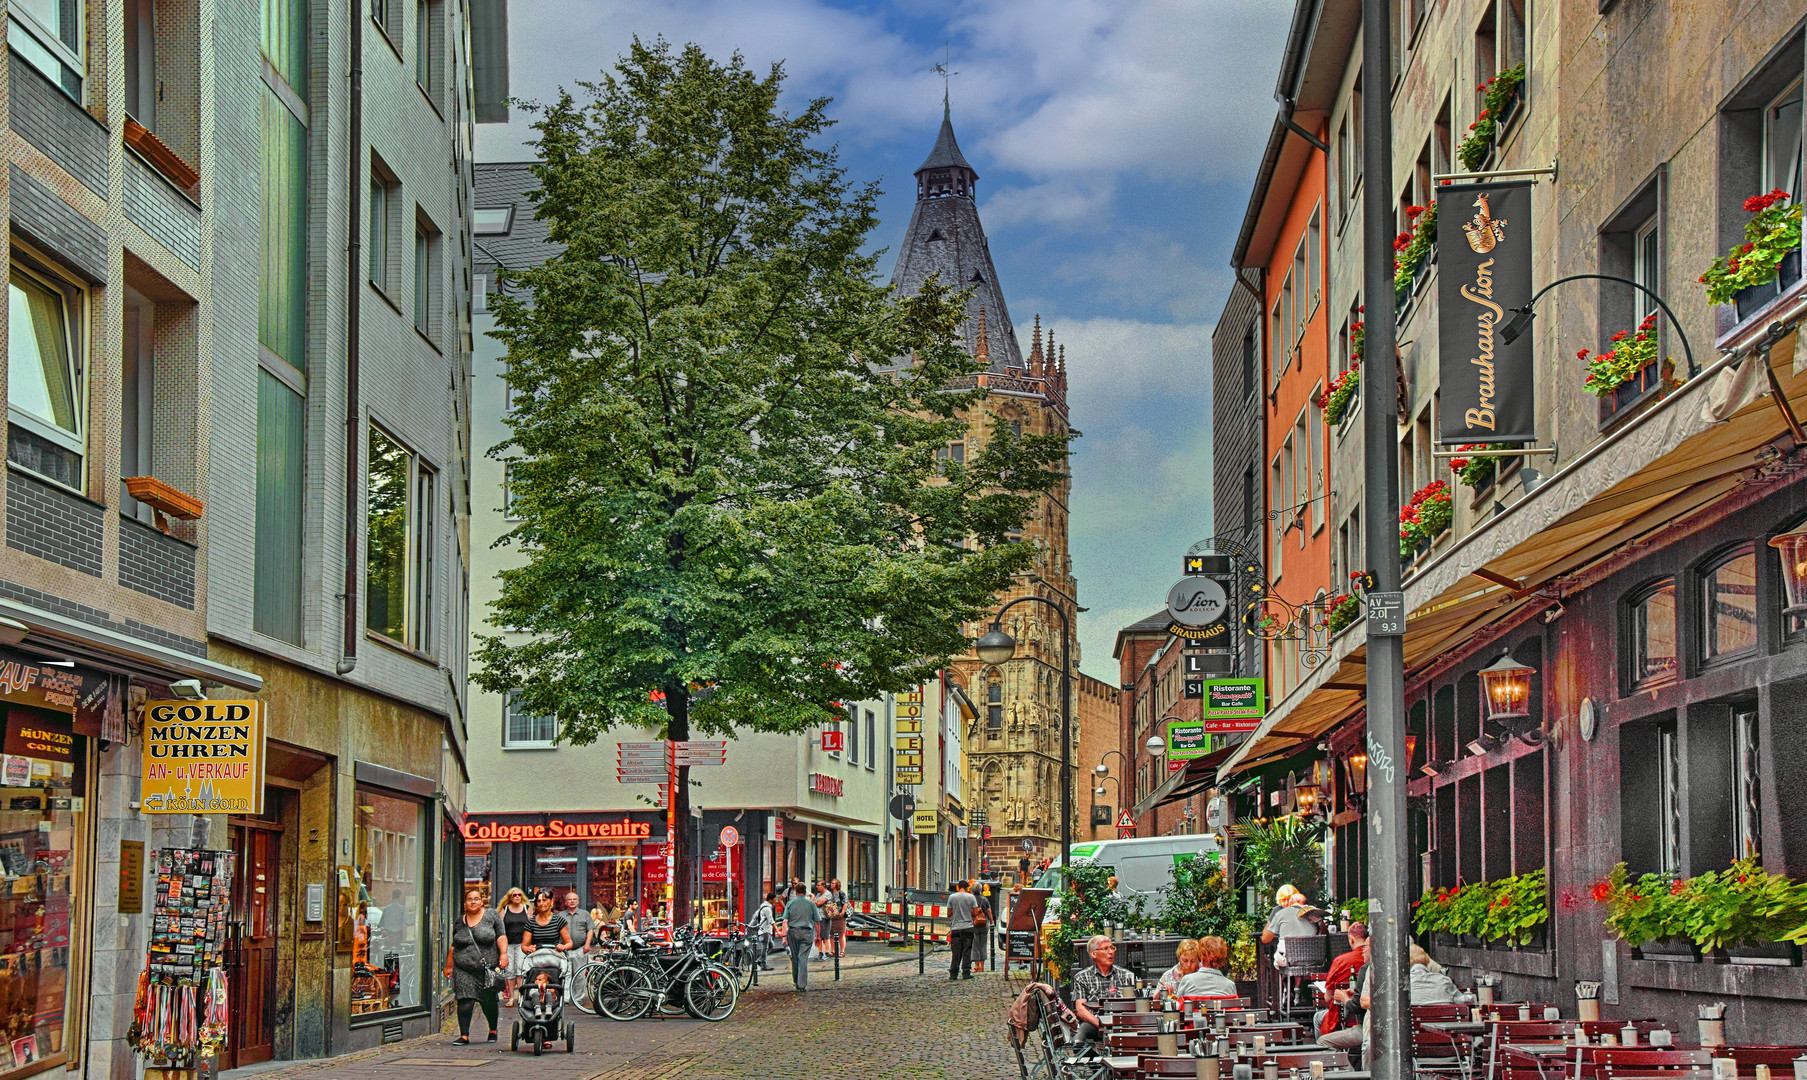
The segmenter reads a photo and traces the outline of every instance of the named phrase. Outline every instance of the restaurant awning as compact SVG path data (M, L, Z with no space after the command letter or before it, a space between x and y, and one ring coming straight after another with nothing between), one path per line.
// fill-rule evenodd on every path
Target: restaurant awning
M1408 617L1404 645L1407 678L1467 643L1478 631L1531 605L1552 603L1554 594L1539 595L1563 578L1565 588L1615 552L1695 513L1779 466L1793 439L1774 393L1757 396L1774 384L1798 417L1807 405L1807 350L1797 355L1794 322L1807 314L1807 291L1777 303L1777 311L1719 342L1723 355L1670 395L1567 463L1539 486L1423 566L1404 584ZM1218 768L1218 782L1325 733L1362 708L1365 695L1365 634L1360 619L1331 642L1331 656L1268 714L1258 729Z
M1138 818L1156 807L1187 798L1216 785L1219 766L1237 750L1239 746L1228 746L1185 762L1183 768L1172 771L1165 781L1132 808L1132 816Z

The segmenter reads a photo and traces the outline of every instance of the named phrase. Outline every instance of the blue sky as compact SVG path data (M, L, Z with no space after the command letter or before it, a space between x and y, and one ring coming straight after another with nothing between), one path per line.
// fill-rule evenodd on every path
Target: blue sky
M791 100L827 94L850 179L880 178L885 190L876 242L895 251L911 211L914 169L928 153L939 122L943 82L932 68L951 48L953 117L962 149L980 173L979 209L1024 351L1036 312L1068 348L1071 420L1085 435L1076 441L1070 539L1080 591L1082 668L1108 682L1117 682L1111 649L1117 629L1160 608L1185 548L1210 534L1210 332L1232 283L1228 260L1275 107L1272 91L1291 5L1279 0L920 0L914 3L842 0L519 0L510 7L512 93L538 101L611 65L634 35L696 42L721 58L738 49L757 70L783 59ZM479 160L525 159L532 131L518 124L478 128Z

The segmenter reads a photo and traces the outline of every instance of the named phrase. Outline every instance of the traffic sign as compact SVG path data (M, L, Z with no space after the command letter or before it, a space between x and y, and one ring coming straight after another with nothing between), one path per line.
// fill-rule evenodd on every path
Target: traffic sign
M739 838L737 829L732 826L724 826L721 831L720 836L720 846L727 848L731 848L737 845Z
M981 840L989 840L992 835L992 827L989 825L983 825L981 828Z
M617 778L619 783L665 783L670 776L666 771L648 772L621 770L617 770Z
M725 753L728 744L727 740L688 740L674 743L679 752L712 751L717 751Z
M1034 846L1031 840L1025 837L1021 842L1021 849L1025 852L1030 852L1034 850Z
M668 741L660 740L658 741L624 742L617 745L621 752L638 751L664 753L669 746Z
M1135 829L1135 821L1127 809L1121 811L1117 820L1116 827L1120 829L1128 828Z
M1367 632L1372 636L1402 636L1405 629L1405 611L1403 591L1387 592L1368 592L1366 599L1366 612Z

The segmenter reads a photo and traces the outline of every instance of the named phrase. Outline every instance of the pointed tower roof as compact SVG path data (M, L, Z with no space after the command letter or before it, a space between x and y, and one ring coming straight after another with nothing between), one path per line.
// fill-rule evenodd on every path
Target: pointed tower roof
M988 370L995 372L1026 367L976 208L975 187L978 175L959 150L945 102L944 117L933 150L915 174L918 184L917 201L890 280L901 295L914 295L931 275L939 274L940 283L953 290L973 289L961 330L969 352L978 355L980 311L985 311Z
M926 170L954 167L964 169L972 173L972 180L979 177L960 151L951 122L951 110L948 103L944 98L944 117L935 143L929 155L914 173L919 176Z

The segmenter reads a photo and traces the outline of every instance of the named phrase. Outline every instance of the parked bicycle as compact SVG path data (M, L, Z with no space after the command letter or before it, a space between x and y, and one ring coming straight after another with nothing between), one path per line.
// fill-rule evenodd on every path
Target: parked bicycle
M714 1023L729 1018L738 1003L739 987L735 973L713 957L725 947L720 939L702 937L690 926L674 928L670 947L657 946L638 936L629 937L622 947L604 957L598 970L590 971L588 981L596 1011L613 1020L629 1021L641 1018L656 1007L664 1013L686 1012L697 1018Z

